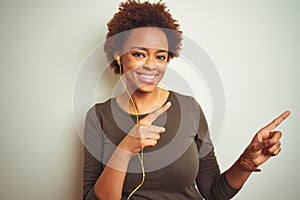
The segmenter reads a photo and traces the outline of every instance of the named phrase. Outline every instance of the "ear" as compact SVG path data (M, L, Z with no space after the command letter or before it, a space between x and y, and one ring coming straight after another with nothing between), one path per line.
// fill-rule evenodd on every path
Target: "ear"
M115 59L115 60L117 63L120 68L121 66L121 57L119 56L118 55Z
M120 52L114 52L113 55L115 60L118 58L116 57L121 57L121 56Z

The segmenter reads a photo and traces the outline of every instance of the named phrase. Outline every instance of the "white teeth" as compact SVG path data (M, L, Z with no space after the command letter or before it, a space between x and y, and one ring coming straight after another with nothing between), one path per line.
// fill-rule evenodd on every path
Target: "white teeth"
M140 75L142 78L149 79L154 79L155 77L155 75L146 75L142 74Z

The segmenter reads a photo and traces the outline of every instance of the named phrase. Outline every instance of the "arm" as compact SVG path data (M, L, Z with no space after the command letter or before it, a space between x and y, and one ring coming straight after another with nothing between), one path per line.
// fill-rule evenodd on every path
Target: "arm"
M122 195L123 186L125 178L128 165L131 158L138 153L144 148L148 146L155 146L157 142L160 138L160 134L166 130L161 127L151 125L153 121L170 107L170 103L166 104L157 110L149 114L138 122L138 123L127 135L120 143L117 148L112 155L108 163L103 172L100 176L95 185L94 189L96 196L100 199L110 199L114 200L117 199L121 199Z
M94 188L95 195L101 200L104 199L121 199L123 186L126 174L127 167L131 157L129 153L124 151L120 150L117 148L113 153L107 165L96 182Z
M197 102L194 102L195 120L196 125L197 129L197 134L195 138L195 142L196 142L199 153L199 169L196 181L197 186L202 196L207 200L222 200L231 199L239 190L232 187L227 181L224 173L220 174L220 171L214 151L214 148L210 136L207 123L203 112Z
M200 165L198 173L196 180L197 186L202 196L207 200L222 200L231 199L239 190L232 187L227 181L224 173L220 174L220 171L211 142L209 140L205 141L201 141L196 137L196 143L200 151L200 160L199 158Z
M126 161L126 156L122 155L121 152L116 150L112 155L106 167L101 163L103 159L104 134L102 130L101 117L97 111L96 107L94 105L88 112L86 117L84 135L84 165L83 196L83 200L114 199L121 199L121 195L122 187L126 171L126 168L128 161ZM118 165L124 167L124 170L116 171Z
M164 132L164 128L152 125L151 124L155 119L169 108L171 104L167 102L167 104L163 106L157 110L149 114L138 122L124 138L113 153L108 162L103 170L102 169L96 178L95 174L97 174L93 172L93 181L94 185L92 189L91 187L88 195L86 191L85 193L84 199L89 200L99 199L104 200L108 199L117 200L121 199L122 195L123 186L125 178L128 165L131 158L138 153L144 148L148 146L155 146L157 142L160 138L160 134ZM85 138L89 138L90 143L94 142L93 137L86 137L86 135L98 135L96 133L91 134L95 128L91 125L95 123L88 116L86 122ZM85 168L85 172L89 173L90 170L93 165L88 159L85 159L85 166L89 166L89 168ZM92 171L97 171L98 169L93 168ZM95 147L100 145L94 144ZM102 131L98 130L98 134ZM83 186L87 185L87 181ZM98 151L102 151L99 148ZM97 161L93 161L94 164Z
M200 159L200 165L198 175L196 181L198 188L205 199L230 199L237 193L251 174L253 170L257 169L257 167L266 161L272 156L277 155L280 151L280 144L279 140L282 134L278 131L270 132L276 127L289 115L289 112L285 112L268 125L259 131L255 136L250 144L238 160L225 172L221 174L214 154L212 142L209 137L208 128L204 115L200 107L194 110L199 110L200 121L197 132L198 134L195 139L198 147ZM196 119L199 119L196 114ZM245 164L241 164L242 161Z
M94 185L99 176L102 172L104 168L103 164L100 162L102 159L103 143L104 141L102 133L101 125L96 115L96 108L94 105L88 112L86 116L85 122L84 135L84 156L83 179L83 200L97 200L97 199L93 190Z
M226 171L226 178L229 184L234 188L241 188L250 175L253 170L254 172L257 168L259 166L268 160L270 157L278 155L281 150L280 145L280 140L282 133L278 131L273 131L277 126L289 116L290 112L286 111L274 120L269 124L263 128L256 134L251 142L245 150L239 159Z

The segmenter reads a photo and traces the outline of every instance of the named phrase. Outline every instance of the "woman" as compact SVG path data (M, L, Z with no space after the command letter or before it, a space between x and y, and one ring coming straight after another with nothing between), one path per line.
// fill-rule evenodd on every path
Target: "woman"
M216 159L212 143L209 138L208 127L203 113L199 105L193 98L160 88L158 84L163 78L169 60L179 55L181 40L181 33L179 26L166 9L166 5L160 2L152 4L148 2L142 3L134 1L126 1L120 5L119 11L108 24L107 40L105 44L105 51L109 60L114 60L110 65L119 76L124 88L124 93L105 102L97 104L87 112L85 131L85 151L83 199L184 199L230 199L238 192L252 172L259 171L258 166L280 152L280 141L281 133L277 131L271 132L289 115L289 111L284 113L258 132L238 160L225 172L221 174Z

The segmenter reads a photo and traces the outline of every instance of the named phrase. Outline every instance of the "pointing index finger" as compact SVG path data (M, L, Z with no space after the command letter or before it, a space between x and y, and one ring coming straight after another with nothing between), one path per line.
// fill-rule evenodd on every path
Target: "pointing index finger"
M288 111L286 111L279 116L266 126L262 129L269 132L270 132L274 129L283 121L290 115L290 112Z
M145 117L139 121L139 125L143 125L147 126L152 124L156 119L158 117L163 113L170 108L171 104L171 102L168 102L160 108L156 110L155 111L150 113Z

